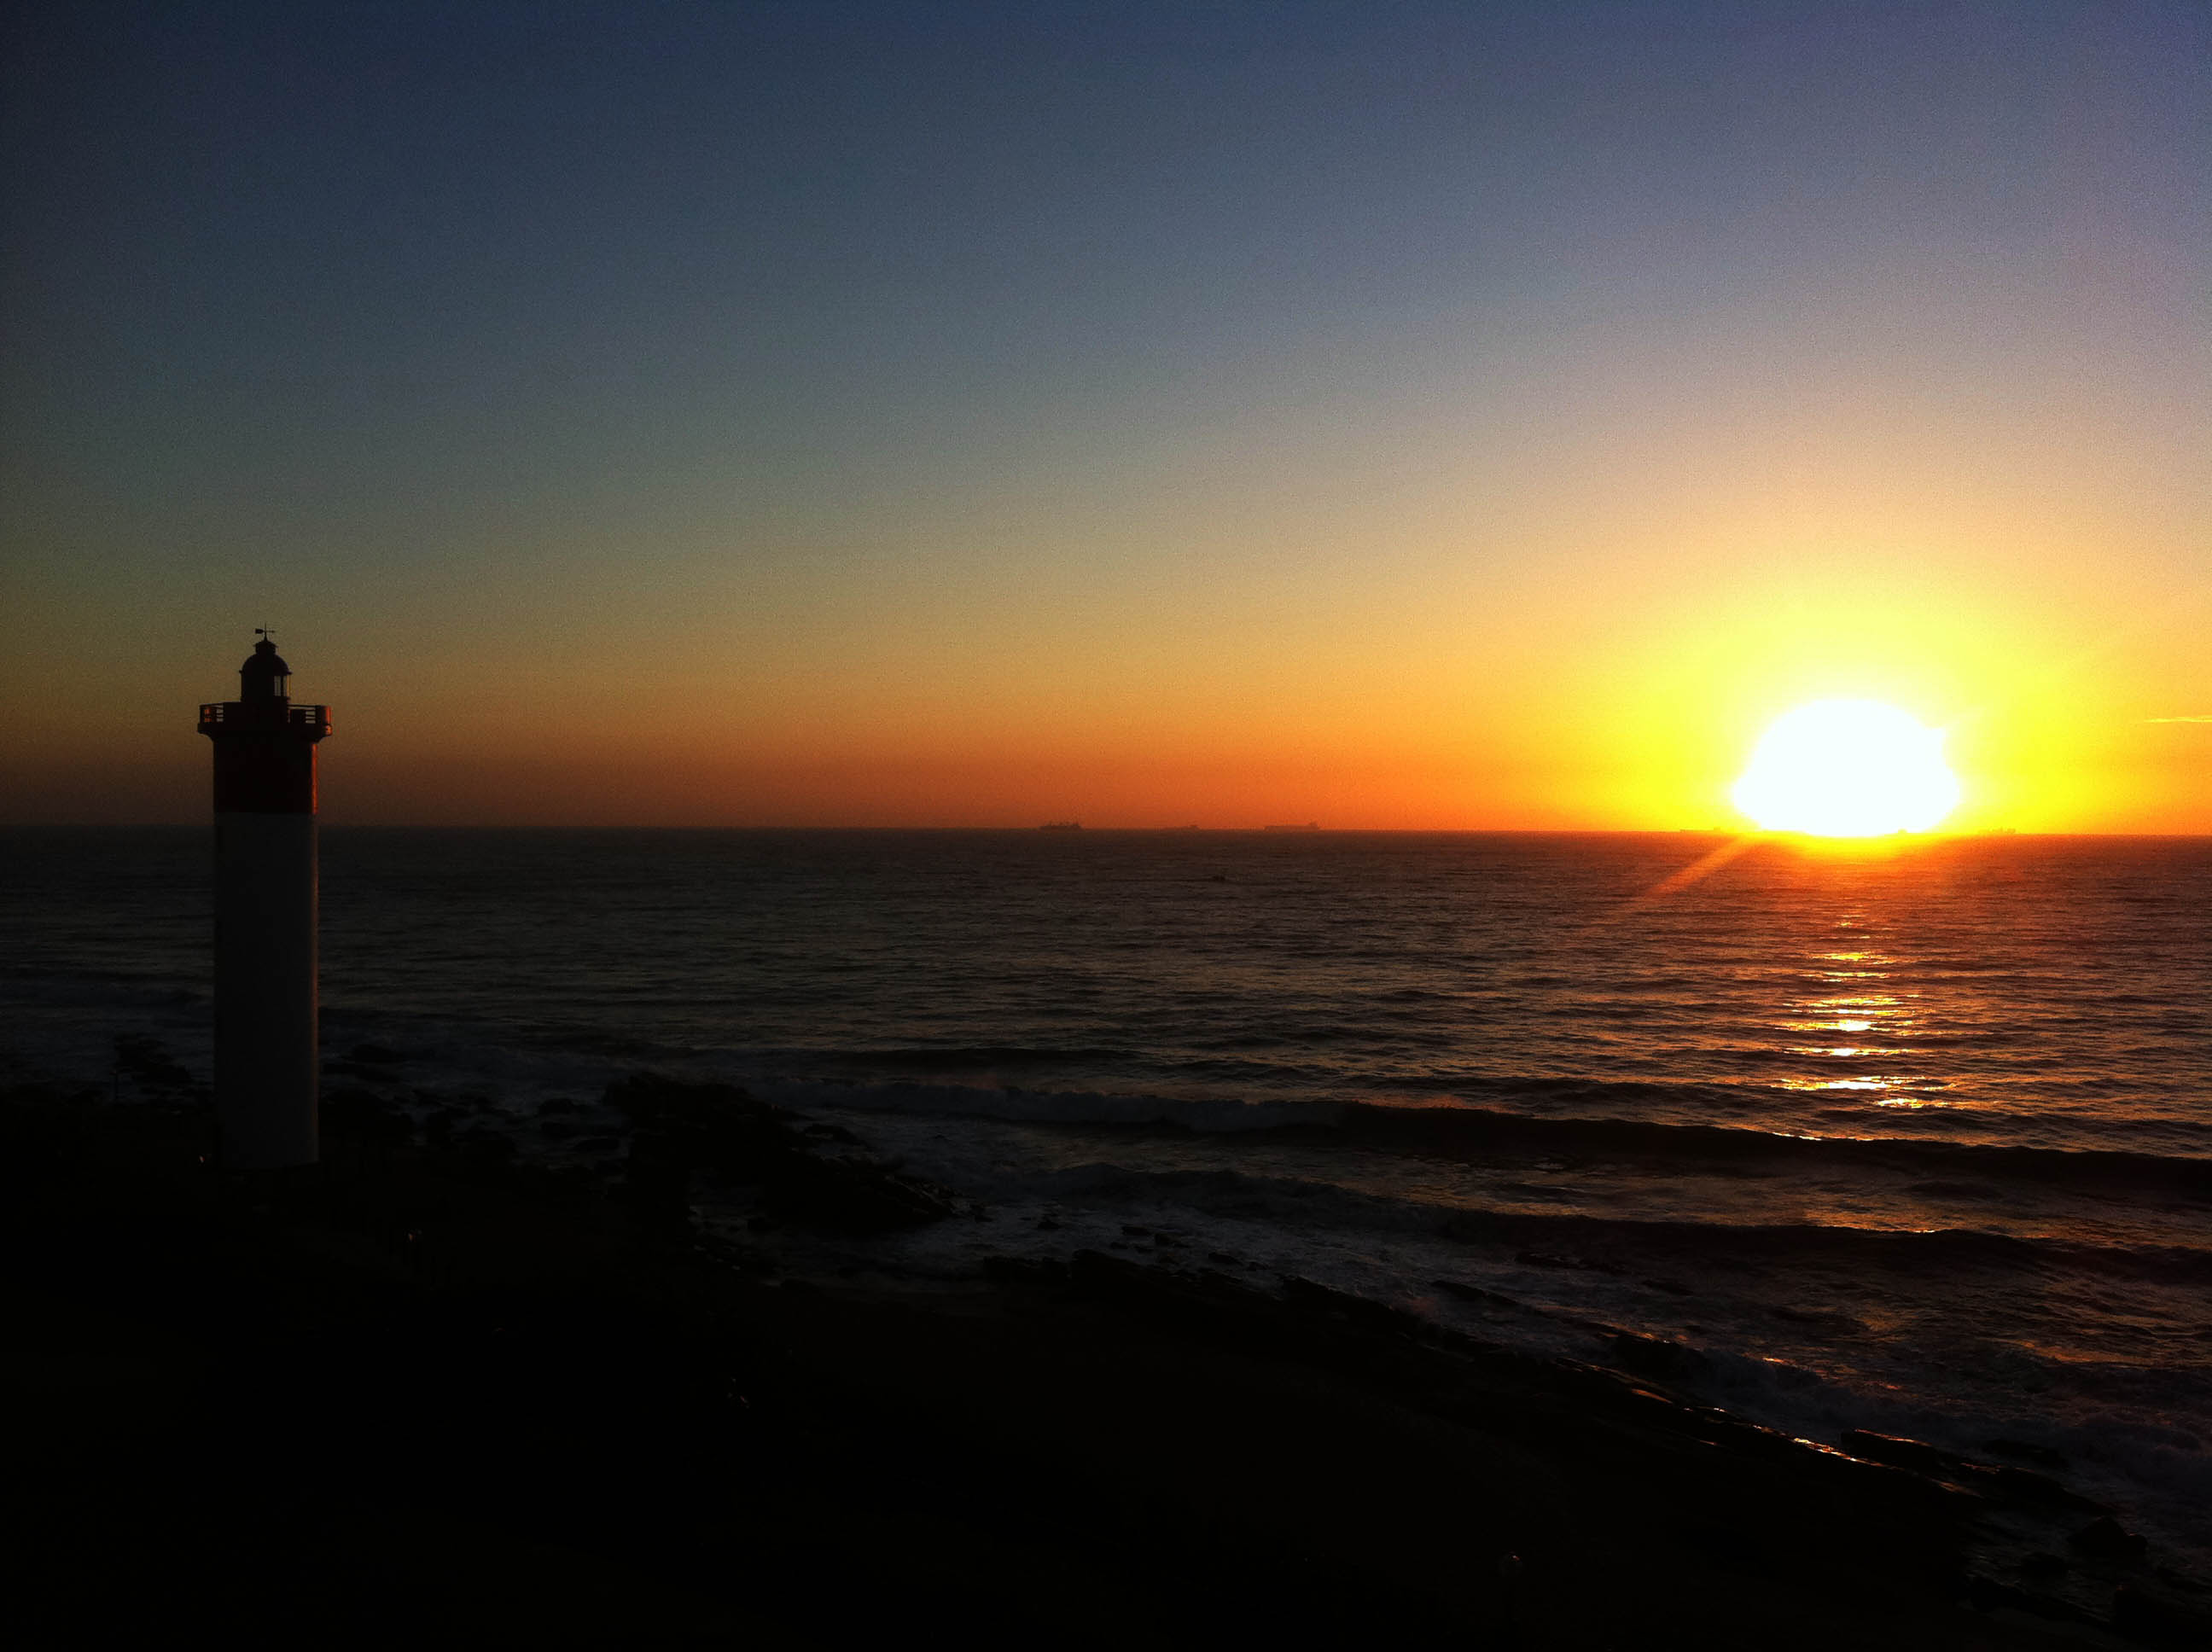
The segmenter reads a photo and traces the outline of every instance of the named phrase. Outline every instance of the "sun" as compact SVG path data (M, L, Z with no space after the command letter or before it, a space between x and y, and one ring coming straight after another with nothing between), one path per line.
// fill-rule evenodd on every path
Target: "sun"
M1957 807L1962 789L1942 756L1943 731L1927 729L1905 711L1875 701L1836 699L1808 703L1778 718L1761 737L1730 796L1736 807L1765 829L1841 837L1863 837L1931 829Z

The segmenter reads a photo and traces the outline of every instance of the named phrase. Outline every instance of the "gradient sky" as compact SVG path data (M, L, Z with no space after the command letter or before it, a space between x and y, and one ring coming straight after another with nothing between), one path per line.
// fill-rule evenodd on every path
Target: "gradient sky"
M1960 826L2212 832L2212 9L2182 4L67 4L16 7L5 45L4 450L0 450L0 820L201 820L209 805L196 703L232 695L254 624L276 627L303 696L336 706L323 797L331 823L1234 825L1665 827L1736 823L1725 795L1763 724L1807 698L1866 695L1945 726L1968 793Z

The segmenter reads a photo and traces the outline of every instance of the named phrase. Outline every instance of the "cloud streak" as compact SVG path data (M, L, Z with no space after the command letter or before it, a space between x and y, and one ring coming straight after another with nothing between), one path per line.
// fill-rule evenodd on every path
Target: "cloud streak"
M2144 720L2151 724L2212 724L2212 714L2203 714L2151 718Z

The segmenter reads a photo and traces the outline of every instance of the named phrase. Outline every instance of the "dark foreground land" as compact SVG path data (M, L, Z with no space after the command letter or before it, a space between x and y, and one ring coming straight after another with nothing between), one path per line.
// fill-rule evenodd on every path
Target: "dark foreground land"
M1295 1282L1279 1292L1097 1254L1062 1270L1009 1261L991 1285L961 1293L777 1281L756 1254L690 1231L684 1132L641 1125L621 1179L519 1168L482 1142L422 1145L390 1119L340 1110L319 1171L252 1180L210 1171L197 1114L23 1090L5 1097L8 1239L9 1583L0 1623L13 1644L613 1644L1940 1649L2197 1643L2196 1600L2114 1531L2004 1573L1984 1542L1991 1519L2097 1525L2042 1476L1932 1460L1899 1467L1820 1450L1679 1402L1665 1390L1663 1344L1650 1384L1521 1359ZM757 1139L775 1221L898 1219L890 1183L805 1172L769 1123Z

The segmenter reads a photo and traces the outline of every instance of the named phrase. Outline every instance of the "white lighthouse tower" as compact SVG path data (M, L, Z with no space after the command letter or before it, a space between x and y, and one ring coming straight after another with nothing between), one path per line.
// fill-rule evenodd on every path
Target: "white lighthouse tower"
M222 1163L226 1168L259 1169L313 1164L318 1159L318 947L317 744L331 732L327 706L292 704L289 695L289 670L265 629L242 667L240 699L200 706L198 730L213 741L216 850L214 1079Z

